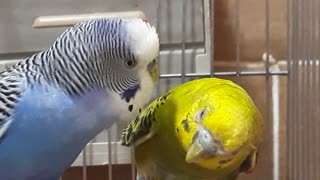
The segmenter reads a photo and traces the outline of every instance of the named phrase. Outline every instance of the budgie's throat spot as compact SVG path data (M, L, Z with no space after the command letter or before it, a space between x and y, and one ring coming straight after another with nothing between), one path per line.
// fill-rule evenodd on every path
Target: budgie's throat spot
M229 162L233 159L227 159L225 160L221 160L220 159L219 164L224 164Z
M128 106L128 109L131 113L133 109L133 105L132 104Z

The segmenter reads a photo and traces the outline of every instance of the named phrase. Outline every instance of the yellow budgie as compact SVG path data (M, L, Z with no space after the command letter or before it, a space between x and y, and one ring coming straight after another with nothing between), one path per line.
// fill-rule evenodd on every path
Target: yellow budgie
M228 180L236 179L240 172L250 173L256 165L256 158L262 134L263 126L261 114L254 103L245 90L230 81L216 78L205 78L197 80L191 81L176 87L171 90L165 95L155 100L145 109L140 114L136 119L129 124L122 134L122 144L128 146L134 146L138 180L165 180L169 179L176 180L196 180L205 179Z

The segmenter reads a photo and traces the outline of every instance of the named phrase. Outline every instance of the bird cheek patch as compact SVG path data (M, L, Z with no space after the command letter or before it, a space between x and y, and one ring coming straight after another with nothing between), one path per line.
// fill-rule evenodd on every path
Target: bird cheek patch
M183 121L181 122L183 126L183 129L187 132L189 133L190 131L188 121L187 119L183 119L185 120L181 120Z

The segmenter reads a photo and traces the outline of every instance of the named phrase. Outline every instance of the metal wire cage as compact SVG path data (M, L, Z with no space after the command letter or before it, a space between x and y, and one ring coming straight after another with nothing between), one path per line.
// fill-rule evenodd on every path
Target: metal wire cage
M160 53L159 62L161 74L155 97L175 86L193 79L214 76L231 80L245 88L258 106L262 113L265 121L264 141L258 159L258 165L253 173L246 175L241 175L239 179L292 180L320 180L320 70L319 66L320 30L320 1L314 0L266 0L262 1L250 0L245 1L235 0L222 1L206 0L157 0L129 2L124 0L117 2L120 7L122 3L131 3L134 10L142 10L147 16L140 11L133 11L122 13L109 13L68 16L69 21L65 21L66 16L43 17L35 22L34 27L47 27L58 26L60 20L65 22L62 26L74 25L74 17L78 17L77 21L98 17L118 17L137 16L148 19L152 24L156 25L160 38ZM108 130L102 132L87 145L71 167L65 173L61 179L65 180L78 179L88 180L95 179L107 179L112 180L135 179L135 170L131 155L131 149L121 146L119 142L121 130L127 123L123 122L114 125ZM9 46L7 50L0 41L0 69L15 63L28 53L7 53ZM44 44L28 45L32 51L36 51ZM59 32L44 30L51 33L53 40ZM18 52L23 50L16 48ZM36 31L43 36L42 32Z

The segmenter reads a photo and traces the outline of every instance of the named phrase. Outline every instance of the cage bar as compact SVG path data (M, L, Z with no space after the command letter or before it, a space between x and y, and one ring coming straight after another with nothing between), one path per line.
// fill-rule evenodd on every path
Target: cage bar
M112 158L112 143L111 132L111 128L107 131L108 133L107 132L108 138L107 137L108 146L108 179L112 179L112 173L113 175L112 168L112 164L113 166L112 161L113 163Z
M86 146L85 146L82 151L83 157L82 172L82 178L83 180L87 180L87 157L86 148L87 150Z
M320 156L320 146L319 135L320 126L319 113L320 97L319 92L320 88L319 53L317 50L320 46L319 31L319 15L320 5L319 1L311 0L293 0L288 2L288 54L289 58L288 69L288 97L287 142L286 179L291 180L309 179L311 180L320 178L319 168Z
M181 34L182 38L181 36L181 83L184 83L186 81L185 78L185 63L186 65L185 58L185 52L186 46L185 48L186 38L186 12L187 4L185 0L183 1L182 2L182 13L181 18L182 16L181 22L182 20L181 27L182 31Z
M239 76L240 72L240 11L239 13L240 9L240 5L239 7L240 0L235 0L235 21L236 37L236 59L235 57L236 64L236 68L237 76Z

